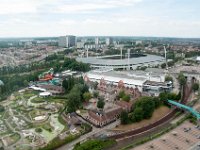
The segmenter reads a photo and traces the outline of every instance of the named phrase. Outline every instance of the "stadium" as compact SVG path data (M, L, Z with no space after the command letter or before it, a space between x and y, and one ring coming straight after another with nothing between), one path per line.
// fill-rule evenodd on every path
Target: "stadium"
M131 69L135 70L138 66L155 66L165 62L165 58L160 56L145 54L130 54L126 56L118 55L111 55L96 57L91 57L77 58L77 61L85 63L90 64L92 68L105 68L122 69Z

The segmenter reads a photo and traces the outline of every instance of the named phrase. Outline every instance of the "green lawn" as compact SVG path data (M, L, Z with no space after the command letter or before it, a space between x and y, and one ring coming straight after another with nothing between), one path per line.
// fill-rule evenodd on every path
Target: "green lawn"
M33 103L43 103L47 100L45 98L37 97L33 99L30 101Z

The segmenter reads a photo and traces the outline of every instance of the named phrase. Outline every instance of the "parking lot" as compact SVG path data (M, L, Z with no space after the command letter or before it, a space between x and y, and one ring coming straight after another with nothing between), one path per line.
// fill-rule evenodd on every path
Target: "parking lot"
M140 146L133 148L133 150L184 150L193 149L194 147L194 145L196 145L195 148L198 148L196 149L200 150L200 127L196 126L191 123L187 121L181 125L168 133L154 140Z

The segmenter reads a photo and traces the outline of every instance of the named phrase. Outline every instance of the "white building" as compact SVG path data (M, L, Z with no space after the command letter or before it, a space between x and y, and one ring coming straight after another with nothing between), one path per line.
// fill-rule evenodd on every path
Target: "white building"
M111 38L106 38L106 45L108 46L112 44L113 44L113 39Z
M67 35L69 36L60 36L58 41L58 45L61 47L65 47L69 48L70 47L74 47L76 44L76 37L71 35Z
M99 45L99 38L97 36L95 39L95 45Z
M136 41L136 43L135 41L136 45L142 44L142 41Z
M89 72L85 74L84 78L89 80L95 82L95 81L100 82L101 79L104 79L107 84L119 85L118 84L119 82L123 82L124 86L127 87L137 88L141 91L143 90L143 86L146 81L163 82L164 82L165 78L165 74L152 72L138 71L114 71L111 69L100 69L98 70L94 70Z
M80 49L85 47L84 46L85 43L81 41L82 42L77 42L76 45L76 47Z

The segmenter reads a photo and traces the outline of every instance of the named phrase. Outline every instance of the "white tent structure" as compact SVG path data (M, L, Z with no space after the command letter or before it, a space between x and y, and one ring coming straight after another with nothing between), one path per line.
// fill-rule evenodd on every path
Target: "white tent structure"
M47 97L52 95L52 93L48 92L43 92L38 95L41 97Z

